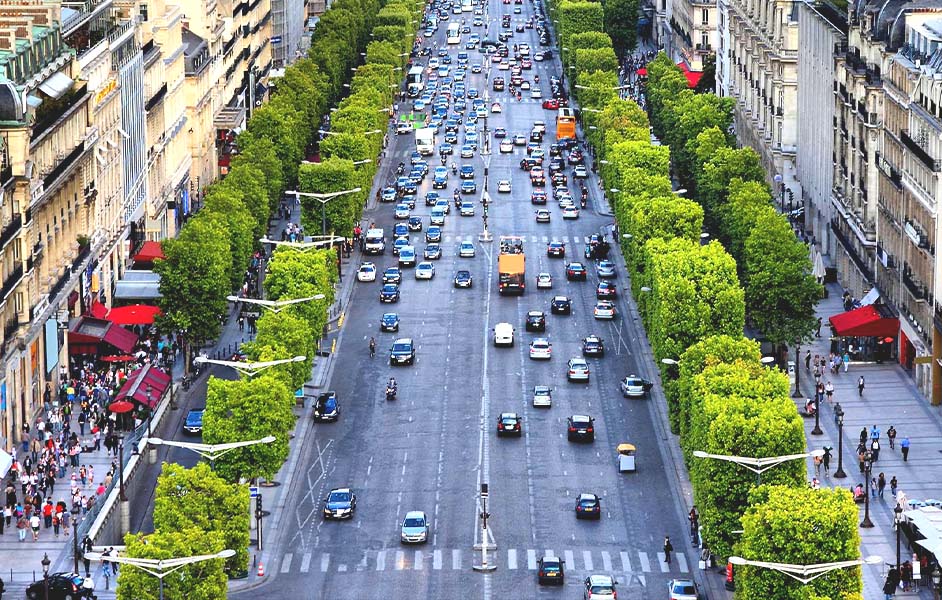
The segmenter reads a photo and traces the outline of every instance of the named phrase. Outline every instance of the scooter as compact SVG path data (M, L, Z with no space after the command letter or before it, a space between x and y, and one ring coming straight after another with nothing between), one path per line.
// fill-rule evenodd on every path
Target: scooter
M396 401L396 395L397 391L395 387L387 386L386 391L386 401Z

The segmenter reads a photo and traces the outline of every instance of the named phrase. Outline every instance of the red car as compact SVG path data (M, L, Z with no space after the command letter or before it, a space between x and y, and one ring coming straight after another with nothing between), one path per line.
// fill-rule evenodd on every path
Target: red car
M551 98L553 99L547 99L543 101L542 106L543 109L552 110L557 110L561 107L565 107L569 104L567 100L563 99Z
M547 256L550 257L562 258L565 257L565 244L562 242L556 241L552 241L547 244Z

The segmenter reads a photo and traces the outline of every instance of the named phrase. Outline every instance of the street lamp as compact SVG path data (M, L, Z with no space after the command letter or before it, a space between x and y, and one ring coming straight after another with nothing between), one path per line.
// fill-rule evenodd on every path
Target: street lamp
M73 538L73 561L74 571L77 575L79 572L79 564L78 559L79 551L77 535L77 526L78 528L80 510L78 506L74 506L70 511L72 516Z
M152 404L152 387L148 384L146 388L146 395L148 411L147 429L147 433L148 439L151 435L151 428L153 412L154 412Z
M276 240L265 237L259 239L259 243L288 247L302 252L326 246L330 246L345 241L345 237L332 235L326 236L311 236L308 241L296 242Z
M124 466L123 454L124 446L124 438L123 434L119 434L118 438L119 458L119 499L122 501L127 501L124 476L123 472Z
M942 583L942 574L939 569L938 564L931 574L931 578L933 585L933 593L935 598L938 598L940 595L940 583Z
M688 190L685 188L681 188L676 190L672 190L672 193L676 195L681 195L686 194Z
M359 187L335 192L323 193L302 192L291 190L286 190L285 193L295 195L300 202L300 196L304 196L313 198L322 203L322 234L326 235L326 205L329 201L341 196L348 194L361 192L363 190ZM376 131L381 133L378 129Z
M794 579L805 585L825 574L832 571L846 568L860 566L864 564L879 564L883 559L879 556L874 555L861 559L804 565L749 560L738 556L730 556L728 560L732 564L740 566L753 566L777 571Z
M325 135L333 135L352 134L369 135L373 135L383 133L383 131L378 129L361 132L338 132L327 130L318 129L318 133ZM290 193L289 191L285 193Z
M894 525L896 532L896 568L899 569L901 561L900 552L900 527L902 520L903 509L900 503L898 501L894 509Z
M270 444L276 440L275 436L267 436L260 439L247 441L236 442L217 444L207 444L191 442L185 442L173 440L166 440L159 438L154 438L149 440L149 444L170 446L182 448L194 452L203 458L212 462L231 451L236 449L259 444Z
M302 303L314 300L321 300L327 297L323 294L317 294L310 297L276 301L261 299L249 298L232 295L227 296L226 299L231 302L241 302L260 306L276 314L291 306Z
M834 411L839 429L839 433L838 437L839 441L838 452L838 463L837 468L834 474L834 478L844 478L847 476L842 466L843 431L844 419L844 412L838 403L835 407Z
M867 449L864 453L863 462L864 462L865 482L865 487L864 491L865 497L865 514L860 526L864 528L870 528L874 527L869 515L870 493L869 494L871 473L873 460L873 455L871 451Z
M757 475L757 485L761 485L761 474L787 461L823 456L825 450L821 449L817 449L810 452L787 455L768 457L745 457L729 455L724 455L708 453L700 450L693 451L693 455L698 458L707 458L731 462L747 469ZM670 359L662 359L663 362Z
M148 574L158 578L160 583L159 594L160 600L164 600L164 577L171 574L188 565L215 559L228 559L237 553L230 549L225 549L215 554L191 556L187 557L163 559L135 558L117 555L112 555L105 557L101 552L89 552L85 554L86 559L98 561L106 560L110 562L134 566Z
M287 364L303 362L307 359L305 356L296 356L291 358L259 362L251 362L229 361L211 359L202 354L193 360L198 364L209 363L232 368L241 374L251 379L263 371L276 366Z
M820 416L820 397L816 392L814 401L815 413L815 423L814 427L811 432L812 435L822 435L823 431L821 430L819 422ZM796 364L796 372L798 370Z
M48 553L44 553L44 557L41 561L43 572L44 585L45 599L48 600L49 596L48 573L51 562L48 556Z

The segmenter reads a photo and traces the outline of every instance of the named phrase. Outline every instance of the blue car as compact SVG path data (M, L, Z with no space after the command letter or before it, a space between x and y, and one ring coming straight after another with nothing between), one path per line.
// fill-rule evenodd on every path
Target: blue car
M353 516L356 505L356 495L348 488L338 488L330 491L325 501L324 510L324 519L349 519Z
M394 230L394 237L409 236L409 231L408 226L404 223L396 223Z
M382 316L380 326L382 332L398 332L399 329L400 319L397 313L384 313Z
M464 180L461 185L461 193L466 194L472 194L476 193L477 189L475 182L470 180Z
M203 420L204 408L198 408L192 409L187 414L183 428L186 434L198 435L201 434L203 426Z
M474 179L475 171L473 165L462 165L460 168L460 178L464 180L465 179Z
M442 231L440 226L430 226L426 232L426 243L440 243L442 236Z
M340 409L339 401L335 391L329 391L320 394L315 402L313 414L313 420L320 422L334 422L339 419Z

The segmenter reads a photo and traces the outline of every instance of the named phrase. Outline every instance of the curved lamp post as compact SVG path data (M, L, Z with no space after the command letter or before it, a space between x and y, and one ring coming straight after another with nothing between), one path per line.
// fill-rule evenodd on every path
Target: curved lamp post
M160 600L164 599L163 585L164 577L173 573L186 566L213 559L225 559L235 555L235 550L225 549L215 554L165 559L132 558L118 555L106 556L99 552L89 552L85 554L85 559L98 561L105 560L116 563L134 566L148 574L158 578L160 583L159 594Z
M230 295L225 298L231 302L239 302L256 305L269 310L274 313L278 313L293 305L314 300L321 300L327 297L323 294L319 294L309 297L276 301L262 299L248 298Z
M164 440L160 438L153 438L149 440L149 444L171 446L185 449L196 453L205 459L213 461L233 450L240 448L258 444L269 444L276 440L275 436L267 436L260 439L247 441L236 442L217 444L208 444L170 440Z
M281 365L301 362L306 361L308 357L299 355L292 358L258 362L250 362L228 361L211 359L205 356L199 356L193 361L199 364L209 363L232 368L241 374L250 378L254 377L263 371L270 368Z
M810 452L778 456L757 458L753 457L745 457L730 455L713 454L698 450L693 451L693 455L698 458L706 458L725 461L734 463L747 469L757 475L757 485L761 484L761 474L785 462L813 457L819 457L824 455L824 449L818 449Z
M827 573L836 570L869 564L878 564L882 561L882 557L875 555L861 559L804 565L749 560L738 556L730 556L728 560L732 564L740 566L752 566L777 571L786 575L805 585Z

